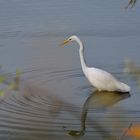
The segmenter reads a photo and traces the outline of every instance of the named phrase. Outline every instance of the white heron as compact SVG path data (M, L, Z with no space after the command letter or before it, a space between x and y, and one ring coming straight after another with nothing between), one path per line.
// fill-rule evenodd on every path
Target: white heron
M96 90L103 91L115 91L124 92L128 92L130 91L130 87L127 85L119 81L111 74L106 71L104 71L104 70L92 67L88 67L85 62L84 53L84 46L82 42L77 36L73 35L74 36L71 36L67 39L63 41L62 46L63 47L67 44L68 44L73 41L76 41L79 45L80 46L79 51L80 59L83 72L88 80L89 80L90 84L96 88L98 89Z

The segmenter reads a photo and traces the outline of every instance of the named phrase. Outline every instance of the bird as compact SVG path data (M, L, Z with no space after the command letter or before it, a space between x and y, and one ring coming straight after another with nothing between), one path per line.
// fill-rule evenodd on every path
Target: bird
M81 65L83 72L85 76L93 87L94 87L99 91L111 91L126 92L130 92L130 86L129 86L126 84L122 82L121 82L110 73L104 70L98 68L92 67L88 67L86 64L86 62L84 56L84 45L83 43L78 36L74 35L71 36L66 39L61 43L61 47L63 47L74 41L78 43L79 47L79 53Z

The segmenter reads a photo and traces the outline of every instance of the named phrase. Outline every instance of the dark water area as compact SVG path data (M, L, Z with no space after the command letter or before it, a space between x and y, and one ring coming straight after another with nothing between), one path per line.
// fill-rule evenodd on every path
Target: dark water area
M0 0L0 67L0 75L6 75L6 79L5 83L0 85L1 89L5 91L4 95L0 97L0 140L55 140L59 138L63 140L76 140L74 139L88 140L92 139L99 140L113 140L134 139L137 137L127 135L125 130L136 125L140 126L140 77L140 46L139 48L140 40L140 5L138 1L133 9L124 9L128 2L127 0L108 0L104 1L98 0L90 1L58 0ZM114 75L121 81L128 84L131 88L131 92L122 94L114 92L99 92L89 84L82 71L80 63L77 44L73 43L67 46L63 49L59 47L63 40L71 35L78 35L85 45L85 56L88 66L97 67L106 70ZM7 90L7 86L14 78L16 69L20 69L22 72L20 79L19 90Z

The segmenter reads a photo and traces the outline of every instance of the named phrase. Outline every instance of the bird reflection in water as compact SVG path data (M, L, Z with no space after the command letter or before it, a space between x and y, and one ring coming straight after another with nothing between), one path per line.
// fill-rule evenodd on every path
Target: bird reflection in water
M74 137L80 137L84 135L86 130L86 122L87 116L89 109L99 110L106 109L112 106L121 100L123 100L131 96L130 95L128 92L124 93L120 92L115 92L99 91L101 92L97 91L94 91L86 100L83 106L81 116L81 127L79 131L73 130L69 131L69 135L73 136ZM92 122L93 122L94 128L95 129L99 132L103 132L101 133L102 137L106 137L108 139L106 140L112 139L110 140L115 139L116 139L113 135L109 134L109 132L100 124L96 121L94 121L90 118L88 118L89 122ZM93 117L94 119L94 116Z

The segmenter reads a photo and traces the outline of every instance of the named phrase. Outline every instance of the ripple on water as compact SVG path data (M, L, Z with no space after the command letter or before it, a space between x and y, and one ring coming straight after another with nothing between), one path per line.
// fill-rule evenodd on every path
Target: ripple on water
M31 139L58 139L57 136L58 136L62 139L76 139L67 133L72 129L76 130L80 130L81 124L81 112L83 107L81 105L77 106L72 103L68 102L62 98L57 96L50 91L46 89L39 86L34 86L34 81L38 81L35 85L39 85L51 83L56 80L64 82L70 79L74 80L76 78L80 80L84 77L80 69L56 70L48 69L47 72L45 67L43 68L25 70L23 73L23 82L25 85L18 91L12 92L8 94L8 98L4 98L0 103L0 139L22 139L26 140ZM129 110L113 111L109 111L108 108L105 110L99 110L95 108L95 109L89 111L87 118L87 125L86 134L82 139L92 139L94 135L94 137L99 139L103 139L109 135L116 136L116 134L120 136L122 132L123 128L128 127L130 122L134 121L140 121L138 116L140 112L136 112ZM80 92L85 92L89 93L89 88L91 92L91 87L83 84L83 85L78 87L76 90L80 90ZM32 81L31 85L29 81ZM86 102L86 98L84 97L84 98ZM94 103L92 107L94 108ZM97 99L100 101L100 98Z

